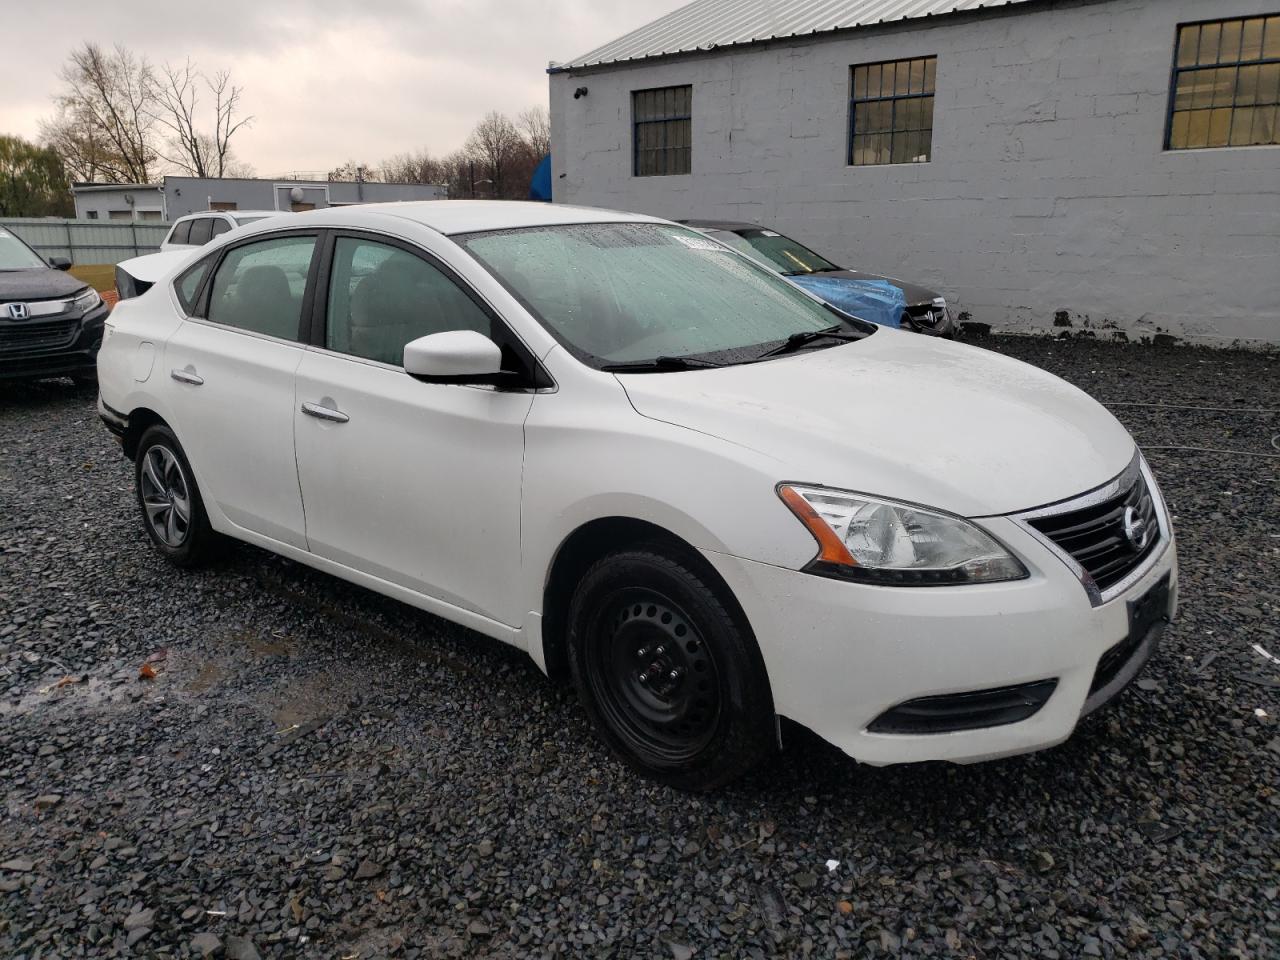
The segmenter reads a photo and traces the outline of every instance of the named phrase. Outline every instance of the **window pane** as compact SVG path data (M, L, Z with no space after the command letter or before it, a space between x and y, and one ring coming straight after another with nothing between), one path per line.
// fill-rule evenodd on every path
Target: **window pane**
M1212 106L1215 86L1216 70L1196 70L1186 75L1189 79L1192 91L1192 106L1195 110Z
M1217 69L1214 83L1213 106L1218 107L1227 107L1232 105L1236 83L1237 67Z
M445 273L412 253L379 243L352 238L339 238L335 245L326 328L326 345L329 349L398 366L403 364L403 346L421 336L457 330L471 330L492 336L491 322L485 313Z
M1235 96L1235 104L1240 105L1251 105L1257 101L1257 89L1260 70L1258 66L1240 67L1237 78Z
M922 99L922 120L924 128L931 130L933 125L934 96L929 96Z
M1190 116L1190 112L1177 112L1173 117L1169 145L1171 149L1186 149L1189 145L1188 140Z
M1273 103L1280 102L1280 63L1276 64L1264 64L1259 69L1259 76L1257 96L1257 103Z
M1188 72L1177 75L1174 99L1174 110L1190 110L1193 105L1193 94L1195 87L1196 72Z
M238 247L228 252L214 276L208 314L210 320L231 326L288 340L297 340L302 302L315 241L315 237L285 237L262 241Z
M924 88L925 92L931 93L935 92L936 72L937 61L936 57L929 57L925 63L925 79Z
M897 63L895 93L900 96L908 95L909 91L909 84L911 71L910 66L910 62L905 61Z
M910 72L910 93L919 93L923 92L924 76L924 60L919 59L911 61Z
M931 144L932 130L925 130L920 133L921 141L921 159L926 162L931 160Z
M1265 28L1263 59L1280 59L1280 16L1267 17Z
M1182 27L1179 34L1178 47L1177 66L1182 67L1195 65L1198 46L1200 28L1196 25Z
M1251 142L1256 145L1273 144L1280 144L1280 107L1274 107L1269 109L1259 109L1255 111L1255 115Z
M1189 112L1189 126L1187 147L1192 148L1202 148L1208 146L1209 136L1209 123L1211 110L1198 110Z
M854 67L853 76L854 99L864 99L867 95L867 76L868 68L864 66Z
M227 221L219 219L213 220L212 232L212 236L216 237L232 229Z
M1219 45L1221 37L1221 28L1219 23L1202 25L1199 49L1198 63L1202 65L1212 65L1217 63Z
M1222 26L1219 62L1226 63L1238 62L1240 58L1241 37L1243 24L1240 20L1226 22Z
M1248 145L1251 139L1254 109L1246 107L1234 109L1232 114L1229 145L1234 146Z
M1216 109L1211 112L1209 132L1209 146L1214 147L1226 146L1229 142L1231 115L1232 111L1228 109Z
M202 217L192 221L188 243L199 246L209 242L212 238L212 218Z
M180 277L175 285L177 296L185 311L189 314L194 306L194 300L200 284L211 264L211 257L207 257L201 262L190 268Z
M1262 53L1262 39L1264 22L1264 18L1253 18L1245 22L1243 27L1240 57L1241 61L1254 60L1260 58Z
M864 134L870 131L869 122L869 104L863 103L856 103L854 106L853 129L855 134Z
M868 98L876 98L882 95L882 81L883 65L871 65L868 69Z
M176 244L185 244L189 243L189 235L192 221L189 220L180 222L176 224L168 241Z

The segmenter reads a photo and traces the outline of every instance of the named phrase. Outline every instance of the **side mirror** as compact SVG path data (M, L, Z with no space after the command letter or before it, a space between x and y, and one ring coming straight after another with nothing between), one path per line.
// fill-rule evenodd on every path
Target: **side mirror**
M404 349L404 368L409 375L426 382L480 384L505 383L512 375L501 370L502 359L500 347L487 337L472 330L457 330L423 336L408 343Z
M66 271L72 266L72 262L69 258L58 256L48 258L48 262L52 268L62 271Z

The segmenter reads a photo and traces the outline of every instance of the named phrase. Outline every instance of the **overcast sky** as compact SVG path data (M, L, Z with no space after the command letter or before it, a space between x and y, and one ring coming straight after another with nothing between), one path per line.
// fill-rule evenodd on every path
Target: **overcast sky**
M375 163L397 153L425 148L438 155L459 147L475 121L491 108L513 115L530 106L547 103L547 62L568 60L681 6L685 0L285 0L133 0L118 2L74 0L0 0L4 39L0 86L0 132L36 139L41 118L51 115L59 68L72 48L87 39L109 46L119 41L155 62L180 62L189 56L208 72L225 67L245 90L244 107L256 120L232 140L236 154L263 176L330 169L348 160Z

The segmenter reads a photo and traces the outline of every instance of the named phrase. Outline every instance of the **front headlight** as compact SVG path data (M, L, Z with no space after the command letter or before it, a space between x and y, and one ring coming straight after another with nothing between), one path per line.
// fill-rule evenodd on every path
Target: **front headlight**
M967 520L920 507L827 488L782 484L777 488L780 497L817 540L820 552L806 568L811 572L869 583L900 586L938 586L1023 579L1028 575L1025 567L991 536Z
M74 299L73 305L81 314L86 313L96 308L102 301L101 297L95 289L90 290Z

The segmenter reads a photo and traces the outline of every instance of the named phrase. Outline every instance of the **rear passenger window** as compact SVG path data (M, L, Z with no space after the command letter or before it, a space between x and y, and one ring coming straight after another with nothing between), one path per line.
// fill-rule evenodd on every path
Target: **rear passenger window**
M212 219L212 237L216 237L230 230L231 226L227 221L220 218Z
M212 238L212 218L204 217L192 220L189 238L189 243L193 245L199 246L209 242Z
M195 305L195 299L201 283L208 271L212 262L213 257L207 257L189 268L179 277L175 284L175 291L186 315L190 315Z
M335 241L326 326L326 347L332 350L397 366L403 365L403 347L414 339L436 333L459 330L473 330L492 338L492 324L488 315L443 272L425 260L402 249L374 241L344 237Z
M178 222L174 227L168 240L168 242L176 244L188 244L192 220Z
M288 340L298 340L302 304L316 239L311 236L278 237L236 247L226 254L213 277L207 318L211 321L253 332Z

